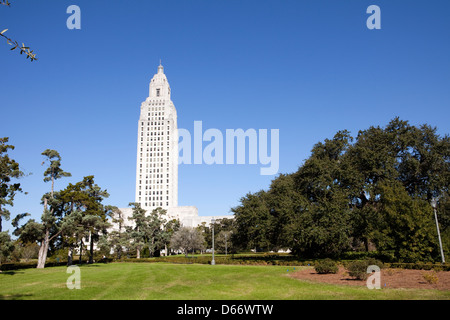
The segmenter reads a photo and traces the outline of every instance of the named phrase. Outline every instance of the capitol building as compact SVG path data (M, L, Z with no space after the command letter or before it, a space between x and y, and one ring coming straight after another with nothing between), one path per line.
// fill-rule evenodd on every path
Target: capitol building
M160 64L156 73L150 81L149 90L149 96L141 103L138 125L137 150L136 181L135 202L148 212L160 207L167 211L166 220L178 219L183 226L195 227L204 222L209 225L212 219L233 218L229 215L219 216L199 216L197 206L178 206L178 142L177 111L171 99L171 89L162 65ZM133 222L128 219L132 214L132 208L120 208L123 215L125 225L132 225Z

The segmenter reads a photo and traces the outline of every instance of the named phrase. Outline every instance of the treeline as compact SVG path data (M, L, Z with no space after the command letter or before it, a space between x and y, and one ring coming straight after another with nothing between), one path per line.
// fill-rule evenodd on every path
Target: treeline
M347 130L337 132L333 138L317 143L313 148L310 157L293 173L280 175L271 182L270 189L248 194L242 198L239 206L232 209L235 219L232 243L241 250L252 249L266 251L284 249L292 250L295 255L303 257L338 257L346 251L376 251L387 260L409 262L426 261L437 261L441 259L436 225L431 204L433 198L437 199L437 214L445 251L448 257L450 240L450 200L449 196L450 166L450 144L449 135L439 136L436 129L426 125L417 127L395 117L385 128L373 127L360 131L354 139Z
M0 264L8 260L15 262L37 259L37 268L45 268L48 255L60 261L67 261L68 265L85 261L89 264L104 258L122 259L160 256L161 251L165 254L178 253L188 254L197 251L203 252L212 247L211 228L203 224L195 228L183 228L177 219L168 220L165 209L157 208L148 213L137 203L130 203L132 211L130 216L125 216L123 211L114 206L102 203L109 197L108 192L96 184L93 175L85 176L83 180L74 184L70 183L62 190L54 190L55 181L64 177L71 177L70 173L63 170L61 164L62 159L58 151L48 149L43 152L45 168L43 181L51 183L50 190L41 197L43 212L39 221L32 219L23 222L23 218L30 217L29 213L17 214L12 221L14 242L9 233L2 230L2 220L10 220L11 214L7 208L13 206L15 196L23 191L19 180L25 176L20 169L19 163L9 157L8 151L15 149L13 145L8 144L9 138L0 138ZM216 248L226 250L232 247L230 239L231 220L224 219L215 223L216 231ZM75 255L79 261L74 261Z
M313 147L310 157L293 173L280 175L272 181L269 189L247 194L232 211L235 219L223 219L214 225L216 253L233 253L251 250L258 251L270 251L289 250L300 259L321 258L338 258L349 252L375 252L387 262L432 262L441 260L436 224L430 201L437 199L436 209L445 255L449 257L450 237L450 199L449 195L450 167L450 139L448 135L441 137L435 128L425 125L417 127L395 117L386 127L371 127L352 137L348 131L338 131L333 138L318 143ZM44 174L44 182L51 182L50 190L42 196L43 213L40 220L30 219L21 225L28 213L18 214L12 221L14 242L8 232L2 232L2 220L10 220L10 214L7 208L13 205L15 195L23 191L18 181L24 176L15 160L10 158L7 152L15 147L8 144L8 138L0 138L0 265L6 258L21 255L27 260L37 253L39 269L44 267L48 254L55 256L63 251L70 265L76 252L80 262L83 254L88 255L88 262L94 262L94 254L117 258L158 256L163 249L166 254L174 251L181 253L204 252L212 247L212 227L203 224L194 229L182 228L177 220L166 220L165 210L159 208L147 213L136 203L129 203L133 207L131 217L124 217L122 210L102 203L110 194L96 184L92 175L59 191L54 190L54 181L71 175L61 168L61 157L56 150L45 150L42 154L47 164Z

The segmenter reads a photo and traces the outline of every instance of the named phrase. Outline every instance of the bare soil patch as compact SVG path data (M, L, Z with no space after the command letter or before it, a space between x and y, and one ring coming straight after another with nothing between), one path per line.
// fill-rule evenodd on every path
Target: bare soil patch
M427 289L450 290L450 271L415 270L399 269L381 269L381 288L400 288L423 289ZM349 276L347 271L341 266L337 274L317 274L313 268L307 268L291 273L290 276L297 279L318 282L343 285L366 286L366 280L357 280ZM435 279L436 283L430 283L426 278L431 279Z

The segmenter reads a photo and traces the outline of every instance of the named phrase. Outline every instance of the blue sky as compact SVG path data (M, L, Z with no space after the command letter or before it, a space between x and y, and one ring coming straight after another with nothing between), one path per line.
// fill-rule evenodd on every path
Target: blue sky
M313 144L333 136L338 130L347 129L354 134L373 125L385 126L395 115L416 125L426 123L437 127L440 134L449 134L450 104L450 1L319 0L266 0L94 1L74 0L12 1L11 8L0 6L0 30L9 28L7 35L32 47L40 60L31 63L16 52L11 52L5 41L0 42L0 59L2 66L0 77L0 136L7 136L16 149L10 153L30 175L20 180L28 195L17 195L11 216L27 211L38 221L43 210L38 201L51 185L43 182L42 151L48 148L58 150L62 157L62 167L73 176L56 182L57 190L93 174L96 182L111 194L105 203L125 207L134 200L137 130L140 104L148 95L148 85L161 59L172 90L172 99L177 109L179 127L192 130L194 121L203 121L203 129L280 129L280 173L294 172L309 155ZM200 215L225 215L247 193L267 188L274 176L260 176L260 165L180 165L179 170L179 205L196 205ZM81 30L68 30L66 8L73 3L81 7ZM381 30L368 30L366 7L376 3L381 9ZM4 222L4 229L10 229L10 222Z

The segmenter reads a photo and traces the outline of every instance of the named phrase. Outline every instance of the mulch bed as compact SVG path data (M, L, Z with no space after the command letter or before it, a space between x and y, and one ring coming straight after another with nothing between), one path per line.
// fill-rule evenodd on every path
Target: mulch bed
M450 290L450 271L413 270L401 269L381 269L381 288L401 288L424 289ZM319 274L315 272L314 268L307 268L291 273L290 276L296 278L296 279L333 284L345 285L366 286L366 280L357 280L349 276L347 271L341 266L337 274ZM436 283L429 283L424 276L428 274L435 275L438 279Z

